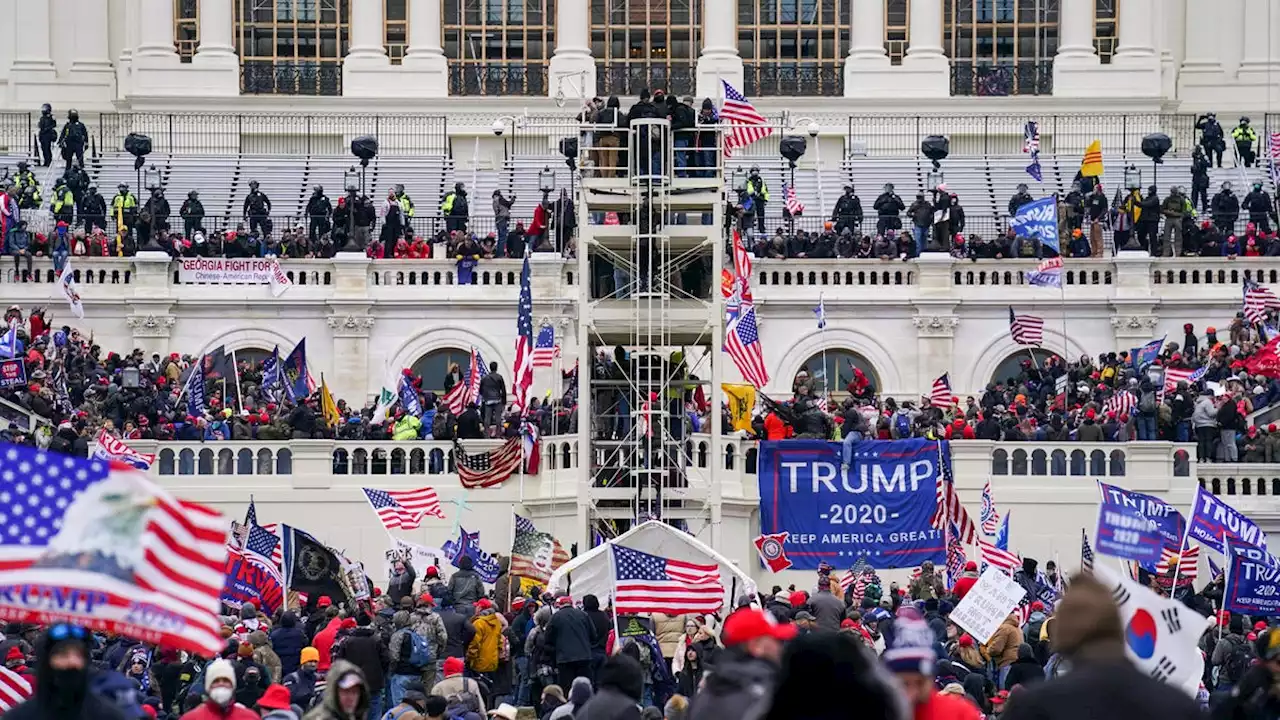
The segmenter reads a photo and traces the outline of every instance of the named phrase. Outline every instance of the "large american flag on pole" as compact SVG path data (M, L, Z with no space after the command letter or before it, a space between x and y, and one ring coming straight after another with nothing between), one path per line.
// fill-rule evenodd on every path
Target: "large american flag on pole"
M764 361L757 323L756 311L753 306L744 305L742 313L727 326L724 347L745 379L758 389L763 388L769 382L769 375Z
M1156 564L1155 569L1157 574L1163 576L1169 575L1175 563L1178 567L1178 575L1180 582L1184 580L1195 580L1198 576L1198 563L1200 555L1200 545L1186 546L1180 555L1176 547L1163 547L1161 554L1161 558Z
M944 373L933 382L928 398L933 406L943 408L951 407L953 395L948 373Z
M518 302L517 333L513 371L514 375L513 387L515 394L515 404L522 416L528 405L529 394L533 381L533 366L534 341L532 323L531 274L529 253L526 251L522 267L520 293Z
M133 449L124 441L109 434L105 428L101 428L95 438L96 446L92 457L108 461L117 461L144 471L149 470L156 458L155 454L141 453Z
M949 532L950 528L947 523L953 523L958 532L958 537L963 544L971 545L977 542L978 537L977 526L968 514L956 492L952 476L950 452L946 441L937 441L939 457L939 470L936 485L936 507L931 522L931 527L944 532Z
M954 523L950 523L947 541L947 559L946 566L948 587L954 587L955 582L962 576L967 559L959 538L959 530Z
M794 186L784 182L783 187L785 207L788 213L792 216L798 216L804 213L804 205L799 202Z
M1271 132L1269 139L1270 173L1273 184L1280 192L1280 132Z
M999 549L994 545L984 540L978 542L982 565L991 565L1005 573L1011 575L1023 565L1021 559L1016 555L1008 551Z
M1268 310L1280 310L1280 300L1273 291L1246 277L1243 286L1243 312L1246 319L1253 325L1265 321Z
M1010 305L1009 312L1010 334L1015 343L1025 346L1040 346L1043 341L1045 320L1041 317L1027 314L1016 314Z
M1082 528L1081 565L1082 572L1091 573L1093 569L1095 558L1093 550L1088 540L1087 531Z
M33 687L25 678L0 664L0 713L5 713L23 702L33 694Z
M444 515L436 491L429 486L416 489L391 491L365 487L362 490L379 519L386 529L415 529L419 527L424 516L429 515L443 519Z
M112 632L206 656L216 655L223 646L218 615L225 574L227 519L212 508L176 498L135 469L119 463L69 457L22 446L0 444L0 586L57 588L57 596L36 604L25 602L20 594L0 593L0 621L37 624L67 622L94 630Z
M483 358L478 350L472 347L469 364L462 381L453 386L445 395L443 401L453 415L460 415L471 402L476 401L479 395L479 387L480 381L488 372Z
M759 113L745 96L722 78L722 83L725 95L720 115L720 124L728 128L723 141L725 158L730 157L735 149L742 148L773 134L774 130Z
M658 556L612 543L615 578L615 611L619 614L660 612L669 615L714 613L722 607L724 600L724 589L718 564L698 564Z

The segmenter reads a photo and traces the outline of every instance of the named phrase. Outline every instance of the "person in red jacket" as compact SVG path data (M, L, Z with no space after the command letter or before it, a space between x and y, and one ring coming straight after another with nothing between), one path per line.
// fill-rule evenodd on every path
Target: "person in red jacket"
M315 635L312 645L317 649L319 656L317 670L322 676L330 668L332 661L331 655L333 646L336 640L337 634L342 627L342 618L336 617L329 621L325 628Z
M948 425L945 434L945 439L950 440L957 439L976 439L976 434L972 427L962 418L956 418L951 425Z
M976 583L979 578L978 571L978 564L974 561L967 561L964 567L964 571L961 577L956 580L953 591L958 599L963 599Z
M235 702L236 676L234 668L226 659L219 659L211 663L205 673L204 683L205 687L205 701L199 706L181 716L181 720L257 720L258 714Z

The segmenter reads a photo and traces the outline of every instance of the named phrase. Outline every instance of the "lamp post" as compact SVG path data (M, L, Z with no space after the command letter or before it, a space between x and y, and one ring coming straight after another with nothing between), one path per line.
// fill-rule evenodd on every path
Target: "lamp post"
M822 178L822 164L818 137L822 127L815 118L804 116L790 121L788 130L788 134L798 134L806 132L814 145L816 174L818 184L819 206L825 210L825 196Z
M149 198L153 200L159 190L163 188L161 173L154 164L147 167L143 175L146 187L149 192ZM140 252L145 251L162 251L155 237L158 224L153 209L148 218L149 227L146 242L138 248Z
M1132 164L1128 164L1125 168L1123 174L1123 180L1126 194L1131 196L1134 191L1141 191L1142 185L1142 171ZM1135 224L1135 219L1132 212L1126 212L1129 228L1129 237L1123 248L1116 249L1134 249L1137 242Z
M549 166L544 166L544 168L538 172L538 182L539 190L542 194L542 203L544 207L544 214L550 216L558 231L559 218L552 217L550 212L549 195L555 190L556 184L555 172L551 170ZM552 228L548 227L544 230L544 234ZM536 241L532 249L536 247Z
M521 127L523 123L522 117L513 115L500 115L494 121L491 127L492 131L496 137L500 137L504 139L504 160L510 157L509 144L504 136L509 129L513 132Z
M344 174L344 189L346 193L348 216L348 225L346 239L341 250L345 250L354 240L354 219L358 200L357 193L361 187L361 175L352 165Z

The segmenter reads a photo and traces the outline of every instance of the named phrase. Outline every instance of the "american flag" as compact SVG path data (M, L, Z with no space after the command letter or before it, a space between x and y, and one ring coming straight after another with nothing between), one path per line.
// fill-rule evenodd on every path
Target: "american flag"
M959 538L959 531L952 522L949 529L947 544L947 558L946 567L949 586L954 586L955 582L963 573L967 559Z
M767 124L765 119L744 96L726 81L722 80L725 96L720 115L720 123L728 128L724 141L724 154L726 158L730 157L735 149L744 147L773 134L774 129Z
M1250 279L1245 279L1243 287L1243 312L1246 319L1253 324L1262 323L1265 319L1268 311L1280 309L1280 299L1269 288L1262 286Z
M1094 561L1094 552L1089 542L1087 532L1082 528L1081 564L1082 572L1090 573L1093 571Z
M0 713L5 713L23 702L33 694L33 689L30 683L23 677L0 664Z
M459 415L465 410L467 406L478 398L480 380L486 375L488 371L483 358L477 349L472 348L469 365L462 380L451 388L444 396L444 403L454 415Z
M1044 318L1027 314L1016 314L1010 305L1009 311L1010 334L1015 343L1026 346L1039 346L1043 343Z
M533 381L533 347L534 343L532 323L531 275L529 254L526 250L521 275L521 286L518 304L517 335L513 370L514 376L513 386L516 406L522 416L528 405L529 394Z
M983 533L989 536L995 535L1000 525L1000 516L995 507L991 490L990 481L988 480L983 489L981 499L980 521L982 526Z
M106 428L101 428L95 438L96 446L92 457L102 460L120 462L144 471L149 470L155 460L156 455L137 452L123 441L107 433Z
M783 190L785 202L785 208L788 214L792 216L798 216L803 214L804 210L804 205L800 203L797 197L794 185L790 185L784 182L783 185Z
M378 517L387 530L398 529L412 530L420 527L422 518L427 514L444 520L444 515L436 491L429 486L411 490L403 490L391 491L365 487L363 491Z
M1040 140L1038 129L1038 123L1029 120L1024 127L1024 153L1028 153L1031 158L1031 164L1026 168L1026 172L1034 178L1037 182L1041 182L1043 177L1041 166L1039 162Z
M546 582L554 571L570 559L569 554L552 534L538 531L532 520L519 515L515 515L515 538L513 544L510 565L510 574L517 576L533 578Z
M999 549L995 545L980 539L978 543L981 561L985 565L993 566L1005 573L1011 575L1023 565L1021 559L1016 555L1008 551Z
M1270 147L1270 173L1273 184L1280 190L1280 132L1272 132L1270 136L1269 149Z
M744 305L742 314L728 325L724 345L726 350L745 379L758 389L763 388L769 382L769 375L764 361L757 323L757 318L754 306Z
M496 486L504 482L519 469L523 458L522 440L519 436L507 439L499 448L469 455L455 439L456 465L461 484L467 488L475 488Z
M977 527L965 509L955 489L950 466L950 453L944 442L939 441L939 470L936 488L936 509L931 521L931 527L941 531L949 532L952 525L959 530L959 539L964 544L971 545L977 542L978 536Z
M1200 547L1197 545L1184 548L1180 555L1176 548L1166 547L1161 550L1161 558L1155 565L1156 575L1167 576L1171 573L1174 563L1178 564L1178 576L1180 585L1184 580L1193 581L1198 577L1198 563L1200 555Z
M615 572L615 611L620 614L660 612L669 615L692 613L714 613L722 607L724 599L724 589L718 564L697 564L658 556L616 544L612 544Z
M946 408L952 406L952 390L949 381L949 374L945 373L934 380L928 398L932 405L942 408Z
M555 342L555 334L553 326L544 323L540 328L535 340L533 355L533 367L553 367L555 359L561 356L561 346Z
M847 591L850 586L854 586L855 607L865 593L865 588L870 581L870 577L874 575L874 570L864 556L860 555L850 568L839 581L843 591Z
M39 624L70 622L90 629L107 631L208 656L216 654L223 646L218 615L225 576L227 521L220 513L202 505L178 499L136 470L124 464L69 457L22 446L0 445L0 561L0 587L55 587L64 597L84 597L86 602L32 605L0 596L0 621ZM136 618L138 607L148 608L145 621Z
M1028 272L1026 276L1027 282L1034 286L1062 288L1062 280L1063 262L1061 257L1054 257L1042 261L1035 271Z
M245 522L242 530L237 530L237 524L233 522L231 539L237 541L236 548L241 547L247 538L248 528L252 526L258 526L275 536L278 540L271 552L270 558L278 568L283 568L283 537L278 524L272 524L258 525L255 500L251 494L251 499L246 511Z
M750 288L752 267L751 256L746 250L739 233L736 229L733 234L733 259L734 265L733 276L728 287L726 301L726 315L728 321L735 320L744 305L753 305L753 298Z
M1116 393L1105 401L1103 407L1105 413L1115 412L1117 416L1131 414L1136 410L1138 403L1136 398L1132 393L1123 390Z
M1175 391L1180 382L1186 382L1190 385L1202 379L1205 375L1207 371L1207 367L1202 367L1195 370L1184 368L1166 368L1165 373L1164 391L1169 392Z

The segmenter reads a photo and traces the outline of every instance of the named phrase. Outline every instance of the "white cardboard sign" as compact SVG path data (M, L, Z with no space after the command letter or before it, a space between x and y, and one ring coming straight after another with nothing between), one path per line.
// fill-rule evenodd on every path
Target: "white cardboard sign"
M955 608L950 619L973 636L977 642L985 644L1026 594L1025 589L1007 575L995 567L989 567Z

